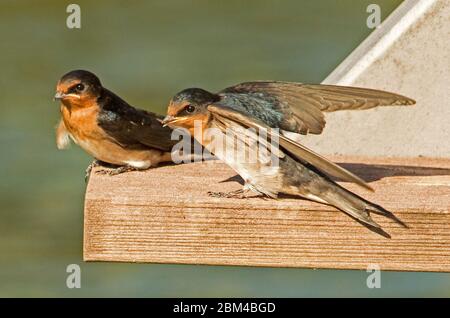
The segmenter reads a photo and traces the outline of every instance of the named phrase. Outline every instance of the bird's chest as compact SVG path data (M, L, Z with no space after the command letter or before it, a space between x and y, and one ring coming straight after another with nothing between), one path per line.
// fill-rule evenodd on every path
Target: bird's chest
M65 126L72 140L84 150L92 156L99 160L109 163L119 165L129 165L141 169L145 169L159 162L163 159L167 160L167 158L162 158L160 151L149 149L128 149L124 148L116 142L98 125L97 120L98 112L96 108L90 108L69 112L69 110L63 107L61 111Z
M61 110L63 120L66 127L72 140L84 150L97 159L114 164L121 164L119 153L117 153L123 149L110 140L104 131L97 125L97 118L98 112L96 108L88 108L70 112L68 109L63 107Z
M66 107L62 107L61 112L63 120L72 140L86 151L90 153L94 152L95 145L106 137L104 132L97 124L97 117L98 111L94 108L89 108L78 110L69 111Z

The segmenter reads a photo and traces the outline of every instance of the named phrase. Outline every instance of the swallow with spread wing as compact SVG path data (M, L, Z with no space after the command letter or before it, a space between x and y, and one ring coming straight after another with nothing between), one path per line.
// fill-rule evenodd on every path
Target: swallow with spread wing
M324 112L367 109L379 106L400 105L413 105L416 101L397 94L371 89L326 85L313 85L285 82L264 81L243 83L226 89L216 94L197 88L186 89L175 95L169 103L167 115L162 122L173 128L178 127L187 129L203 146L235 170L245 181L243 189L222 196L243 196L248 190L269 197L276 197L280 194L293 195L334 206L381 234L388 236L370 216L371 212L389 217L404 225L390 212L380 206L370 202L351 192L334 182L329 176L337 177L345 181L354 182L367 189L372 189L364 180L307 148L298 142L300 135L313 134L320 134L325 126ZM247 161L248 154L255 145L261 146L260 139L255 137L253 142L244 141L236 156L227 154L226 147L219 147L205 134L195 135L195 121L200 122L203 132L212 127L221 134L221 140L225 140L225 144L236 144L236 140L242 139L243 131L250 129L265 130L269 139L276 139L278 143L278 150L263 144L270 156L276 156L279 164L272 166L262 154L254 161Z
M55 99L60 101L61 119L57 128L56 139L58 149L67 148L71 139L83 149L96 159L87 169L86 174L88 176L92 167L102 162L118 166L118 168L104 171L112 175L131 170L141 170L156 166L161 162L171 161L171 149L177 141L171 140L172 129L161 124L162 116L135 108L107 89L102 86L97 76L90 72L82 70L75 70L64 75L57 84Z

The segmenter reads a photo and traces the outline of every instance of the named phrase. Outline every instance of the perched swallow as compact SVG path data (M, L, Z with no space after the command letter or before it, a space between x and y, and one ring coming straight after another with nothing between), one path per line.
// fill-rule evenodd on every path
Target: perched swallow
M389 217L404 225L389 211L356 195L334 182L328 175L340 178L341 180L354 182L366 188L371 189L362 179L307 148L298 142L300 135L313 134L320 134L325 126L324 112L358 109L369 109L377 106L400 105L413 105L415 101L403 96L383 91L361 88L326 85L311 85L296 83L267 81L243 83L227 88L216 94L197 88L186 89L175 95L171 100L163 123L173 128L178 127L188 129L203 146L236 171L245 181L243 189L222 196L241 196L249 190L261 195L275 198L280 194L294 195L336 207L384 236L390 236L369 216L371 212ZM266 131L268 138L278 140L278 149L274 149L266 144L262 145L270 156L277 156L278 166L268 165L265 156L260 154L256 161L248 162L246 154L256 145L260 148L261 142L255 137L249 136L254 139L252 143L242 137L244 131L250 128ZM203 132L208 128L216 128L227 145L234 145L238 139L244 140L237 155L230 155L204 134L194 135L194 124L196 120L200 122Z
M171 161L171 150L176 141L171 140L172 130L168 127L164 127L161 123L162 116L135 108L107 89L102 86L97 76L90 72L82 70L75 70L64 75L57 84L55 99L60 101L61 119L56 132L57 147L64 150L69 144L71 139L97 160L88 167L87 176L92 168L102 162L120 167L108 171L109 174L116 174L130 170L138 170L147 169L157 165L161 162Z

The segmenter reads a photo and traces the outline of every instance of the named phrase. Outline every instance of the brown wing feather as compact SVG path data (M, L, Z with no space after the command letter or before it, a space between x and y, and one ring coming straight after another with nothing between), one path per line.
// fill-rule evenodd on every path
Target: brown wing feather
M249 117L242 113L232 109L216 105L209 105L208 110L215 116L224 117L236 122L247 127L251 127L257 129L265 129L269 138L278 138L280 146L292 154L300 160L311 164L323 172L347 181L353 182L365 188L373 191L373 189L363 180L354 174L330 161L302 145L284 136L279 134L262 122Z
M216 120L216 125L223 131L221 132L227 133L228 128L234 136L242 142L251 147L250 141L262 143L263 147L276 156L282 159L285 155L281 150L276 148L269 145L269 141L262 138L258 138L257 132L255 130L254 132L250 131L244 131L248 128L248 124L245 127L239 124L235 121L226 117L222 116L215 112L214 117Z
M279 111L285 116L285 123L279 127L286 130L304 134L309 133L320 134L325 126L325 120L322 112L329 112L343 110L363 110L379 106L408 105L414 105L415 101L407 97L393 93L378 90L354 87L286 82L270 81L259 81L242 83L225 89L221 93L254 93L261 92L277 100L279 102L277 106ZM293 124L292 118L293 116L296 124Z
M380 106L390 106L411 105L415 104L415 101L407 97L397 94L380 90L344 86L313 84L306 84L301 87L302 94L317 102L321 111L330 112L342 110L362 110Z

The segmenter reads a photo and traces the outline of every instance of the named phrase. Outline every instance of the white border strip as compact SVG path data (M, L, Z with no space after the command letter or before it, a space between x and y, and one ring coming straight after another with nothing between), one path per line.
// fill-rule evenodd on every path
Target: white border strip
M405 32L419 19L423 16L426 11L439 0L406 0L373 32L322 82L323 84L331 84L350 85L373 63Z

